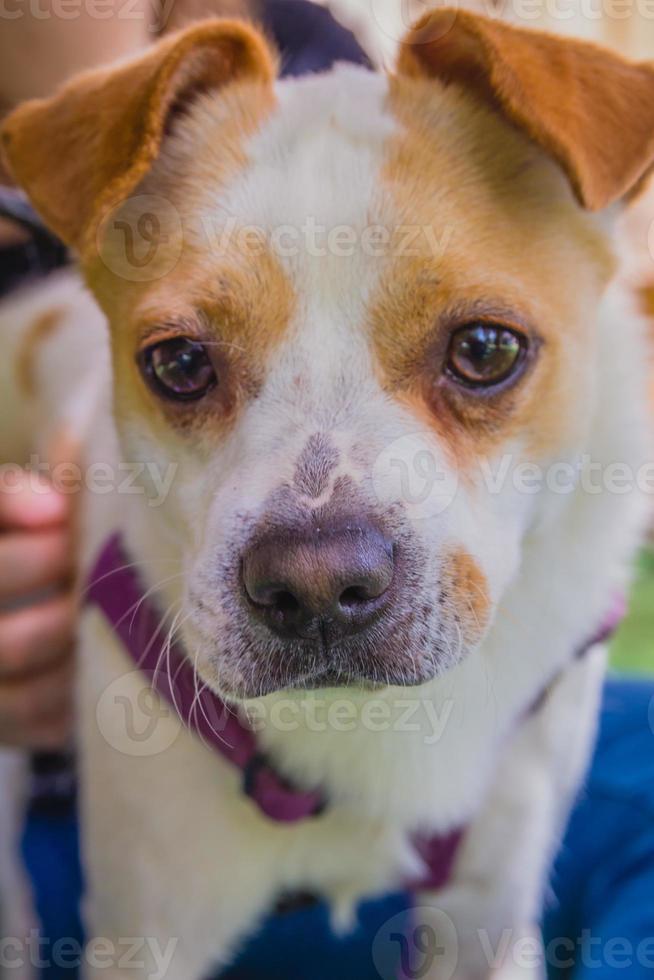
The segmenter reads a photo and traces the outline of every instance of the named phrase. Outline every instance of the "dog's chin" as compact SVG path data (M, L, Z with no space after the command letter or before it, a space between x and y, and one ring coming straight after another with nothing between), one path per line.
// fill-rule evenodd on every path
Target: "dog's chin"
M282 690L297 691L313 691L323 689L338 689L347 688L365 691L373 691L391 687L418 687L431 680L437 675L438 671L433 670L416 673L413 669L410 673L399 669L387 672L382 676L372 669L368 672L364 670L346 671L330 668L320 671L316 671L290 679L284 687L278 687L268 693Z
M454 646L450 637L419 636L419 642L411 646L388 637L385 643L377 637L377 642L354 640L326 647L304 642L282 644L244 630L222 631L222 642L218 645L205 636L187 645L198 650L194 664L202 682L225 699L234 702L249 701L282 692L293 694L329 689L368 692L394 687L403 688L419 687L450 670L466 656L471 647L465 643Z
M323 668L313 667L304 671L293 672L287 671L281 672L251 669L240 673L238 680L217 663L211 679L203 678L223 698L234 703L247 702L268 696L285 692L296 695L306 692L337 690L349 690L361 693L370 693L393 687L418 687L432 680L448 668L444 665L441 669L432 663L421 669L396 667L383 672L370 668L343 669L327 665ZM247 680L242 676L247 673Z

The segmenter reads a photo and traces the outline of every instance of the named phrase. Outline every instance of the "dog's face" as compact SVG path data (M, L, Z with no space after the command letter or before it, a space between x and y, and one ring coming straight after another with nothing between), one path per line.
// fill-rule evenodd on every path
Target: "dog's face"
M129 457L178 462L173 522L183 540L187 571L183 634L203 677L227 692L251 695L293 685L417 684L453 664L483 637L504 588L519 563L520 542L533 513L534 497L485 492L481 459L496 473L504 453L540 462L579 446L587 420L579 417L592 373L594 312L607 270L607 258L593 223L574 203L563 175L521 136L460 92L409 79L389 86L383 77L347 68L331 76L279 84L276 106L261 107L262 93L255 84L201 99L182 122L138 196L166 200L180 217L184 244L169 236L173 269L159 280L117 290L101 269L102 302L111 317L116 357L116 401ZM103 247L118 257L124 248L123 225L138 227L139 198L119 214ZM227 147L223 131L235 113L261 119L254 134ZM379 230L375 255L366 246L366 229ZM225 174L228 151L240 162Z
M230 697L253 697L283 688L420 684L455 663L483 639L507 585L519 569L522 542L539 514L541 495L519 491L504 469L571 458L582 449L594 403L594 316L613 265L600 225L577 201L595 206L621 193L652 162L642 156L630 179L616 163L614 177L568 152L565 132L538 134L511 109L479 98L479 60L470 86L447 85L434 77L443 63L448 81L466 78L451 50L468 60L477 31L497 32L508 50L525 43L526 34L463 14L461 34L437 32L404 54L398 75L390 79L353 69L273 86L263 43L244 27L212 29L238 31L249 54L231 52L226 86L204 79L205 50L175 120L170 114L182 99L177 88L161 116L155 155L122 193L106 199L101 223L75 231L89 280L111 324L117 415L126 455L178 466L164 514L185 555L183 637L203 679ZM134 262L129 239L137 232L154 242L146 267ZM190 31L175 43L194 52ZM558 51L574 46L549 38Z

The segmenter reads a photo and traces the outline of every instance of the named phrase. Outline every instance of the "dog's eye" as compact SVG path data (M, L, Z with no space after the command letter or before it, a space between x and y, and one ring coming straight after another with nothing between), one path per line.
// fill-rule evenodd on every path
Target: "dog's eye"
M154 390L166 397L178 400L193 400L201 398L208 390L217 384L217 376L205 346L189 339L176 337L151 345L141 355L142 369Z
M525 336L504 326L484 323L472 323L457 329L451 337L447 357L447 370L454 379L470 387L491 387L509 379L522 364L527 348L527 340Z

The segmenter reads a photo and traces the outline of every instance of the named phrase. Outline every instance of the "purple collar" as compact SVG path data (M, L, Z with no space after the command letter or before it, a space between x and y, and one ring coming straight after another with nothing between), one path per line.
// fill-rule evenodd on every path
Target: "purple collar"
M176 643L163 655L167 632L154 605L147 602L133 564L125 552L119 534L107 540L89 577L85 598L99 607L136 665L149 679L151 686L176 712L185 726L209 746L242 772L244 791L267 817L276 822L291 823L319 813L322 808L322 798L318 792L294 790L280 777L259 752L254 734L238 717L234 709L204 686L198 696L197 678L191 663Z
M151 686L176 712L185 726L242 773L243 790L266 816L275 822L292 823L320 814L325 806L320 792L296 790L282 778L258 750L254 733L237 717L236 711L206 687L198 694L197 679L193 666L180 647L173 643L163 656L167 632L154 605L147 601L133 564L124 549L119 534L107 540L88 579L86 595L87 601L99 607L136 665L149 679ZM448 882L464 832L464 828L442 836L414 839L428 869L428 876L414 886L436 890ZM596 643L605 641L612 635L624 615L624 602L621 597L614 605L600 629L579 652L579 657ZM527 715L536 709L542 698L538 698Z

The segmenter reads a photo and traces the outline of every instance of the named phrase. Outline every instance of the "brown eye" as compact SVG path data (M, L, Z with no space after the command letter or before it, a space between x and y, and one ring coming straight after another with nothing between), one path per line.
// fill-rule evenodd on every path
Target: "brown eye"
M527 349L527 340L524 335L500 325L473 323L460 328L453 333L450 342L447 359L447 370L455 379L470 387L492 387L510 378L522 365Z
M140 358L142 371L154 390L165 397L181 401L199 399L219 381L205 346L186 338L172 338L152 345L143 352Z

